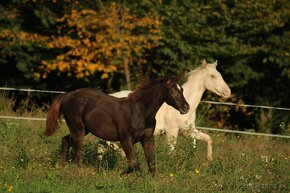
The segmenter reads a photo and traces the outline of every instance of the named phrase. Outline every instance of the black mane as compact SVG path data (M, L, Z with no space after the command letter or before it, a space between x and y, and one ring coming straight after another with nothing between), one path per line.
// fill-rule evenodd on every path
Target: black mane
M144 90L148 90L147 89L152 87L153 86L163 82L165 80L163 79L156 79L152 80L146 80L144 83L137 87L137 88L134 92L130 93L128 97L127 96L127 100L131 101L135 101L143 94L141 94Z

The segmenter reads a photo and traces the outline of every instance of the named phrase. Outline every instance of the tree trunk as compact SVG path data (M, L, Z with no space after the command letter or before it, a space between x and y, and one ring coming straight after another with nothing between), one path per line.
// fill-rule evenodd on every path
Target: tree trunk
M131 90L131 82L130 75L130 71L128 63L128 59L125 57L123 60L124 65L125 75L127 87L128 90Z

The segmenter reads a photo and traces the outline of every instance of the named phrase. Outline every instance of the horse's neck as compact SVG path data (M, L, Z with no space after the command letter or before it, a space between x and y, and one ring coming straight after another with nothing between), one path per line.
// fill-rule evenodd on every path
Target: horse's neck
M145 114L146 118L152 117L154 118L157 112L161 106L164 102L164 97L162 94L162 89L157 85L149 89L144 90L141 97L140 98L140 103L145 109Z
M195 73L189 76L188 79L182 86L184 90L184 94L185 98L189 104L190 105L190 109L189 114L195 111L201 100L202 96L205 91L206 90L204 86L203 81L202 73L197 71L198 72L193 72Z

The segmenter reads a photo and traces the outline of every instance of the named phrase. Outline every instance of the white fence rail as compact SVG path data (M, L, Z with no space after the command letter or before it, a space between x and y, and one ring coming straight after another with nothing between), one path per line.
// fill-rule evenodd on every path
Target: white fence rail
M282 138L286 138L290 139L290 136L286 135L278 135L274 134L258 133L254 132L240 131L224 129L211 128L207 127L197 127L197 129L213 131L224 132L231 133L244 134L251 135L262 136L271 137ZM12 119L17 120L40 121L44 121L47 119L45 118L24 117L8 116L7 116L0 116L0 119Z
M243 104L233 103L229 102L225 102L209 101L203 100L200 102L210 104L224 105L233 106L250 107L255 108L272 109L281 110L290 111L290 108L282 107L267 106L263 105L259 105ZM33 89L27 88L29 89L22 88L16 89L18 88L0 87L0 90L13 91L33 92L46 93L58 94L65 93L64 91L59 91L41 90Z

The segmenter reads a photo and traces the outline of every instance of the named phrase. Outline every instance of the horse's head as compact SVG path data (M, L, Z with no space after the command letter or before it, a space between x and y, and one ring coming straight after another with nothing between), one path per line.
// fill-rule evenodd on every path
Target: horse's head
M185 99L183 93L183 89L177 82L177 78L173 76L167 75L164 79L164 84L166 88L167 92L167 94L165 98L165 102L169 105L173 107L178 110L181 114L185 114L189 111L190 107L186 100Z
M226 98L230 97L231 93L231 90L223 79L222 75L216 70L217 62L217 61L211 64L207 64L205 60L203 60L202 63L201 68L202 68L204 73L203 80L204 85L205 89L209 90L222 97Z

